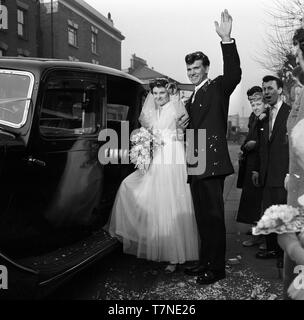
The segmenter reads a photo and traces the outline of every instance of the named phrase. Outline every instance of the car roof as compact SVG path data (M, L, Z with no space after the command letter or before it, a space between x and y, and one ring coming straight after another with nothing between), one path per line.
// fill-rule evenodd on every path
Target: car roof
M65 68L76 69L84 71L92 71L111 75L125 78L134 81L138 83L143 84L141 80L127 73L120 70L100 65L84 62L79 62L64 60L57 59L37 58L13 57L5 57L0 57L0 68L5 69L20 70L33 72L40 73L48 69L61 68Z

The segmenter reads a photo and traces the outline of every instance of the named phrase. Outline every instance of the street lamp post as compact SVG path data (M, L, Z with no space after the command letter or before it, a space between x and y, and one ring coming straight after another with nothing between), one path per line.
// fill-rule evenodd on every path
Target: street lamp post
M53 21L53 0L51 0L51 58L54 58L54 36Z

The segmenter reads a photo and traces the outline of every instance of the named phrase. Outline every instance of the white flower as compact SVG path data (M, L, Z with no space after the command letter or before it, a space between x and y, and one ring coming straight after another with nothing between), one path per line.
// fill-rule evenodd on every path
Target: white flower
M132 147L130 151L130 156L131 162L136 165L134 166L142 172L145 173L148 169L153 157L153 153L157 147L163 144L156 135L150 130L141 127L136 133L132 135L131 139Z
M271 228L275 227L276 223L275 224L275 220L268 216L264 216L259 222L257 226L258 227L263 229L266 228Z
M294 215L289 212L280 212L280 215L279 216L281 220L285 223L287 223L291 222L294 217Z
M288 205L274 205L267 209L255 228L253 230L254 234L257 235L263 233L267 233L274 232L283 233L295 229L294 231L298 230L298 225L302 226L301 220L297 218L300 216L300 212L298 209Z
M266 114L265 113L261 113L259 116L259 120L264 120L262 119L266 118Z
M304 206L304 194L302 195L298 198L298 202L303 208Z

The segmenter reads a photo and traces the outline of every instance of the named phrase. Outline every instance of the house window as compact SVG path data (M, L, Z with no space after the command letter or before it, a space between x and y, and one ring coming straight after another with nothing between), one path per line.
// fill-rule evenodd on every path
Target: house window
M2 1L0 0L0 31L7 30L8 28L8 11L6 6L4 4L6 3L2 0Z
M78 44L77 37L77 29L70 26L68 28L68 42L69 44L75 46L76 48Z
M23 37L27 36L26 35L25 31L25 10L18 8L17 11L17 32L18 36Z
M91 45L92 53L95 53L96 55L97 51L97 34L93 32L91 34Z

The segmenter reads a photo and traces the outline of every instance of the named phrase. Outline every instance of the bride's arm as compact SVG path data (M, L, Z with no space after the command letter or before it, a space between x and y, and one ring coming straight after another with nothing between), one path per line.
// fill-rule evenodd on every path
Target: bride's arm
M184 140L184 134L187 127L189 123L189 116L184 104L181 100L179 100L174 103L175 105L175 110L177 115L176 124L176 129L177 139L180 140Z

